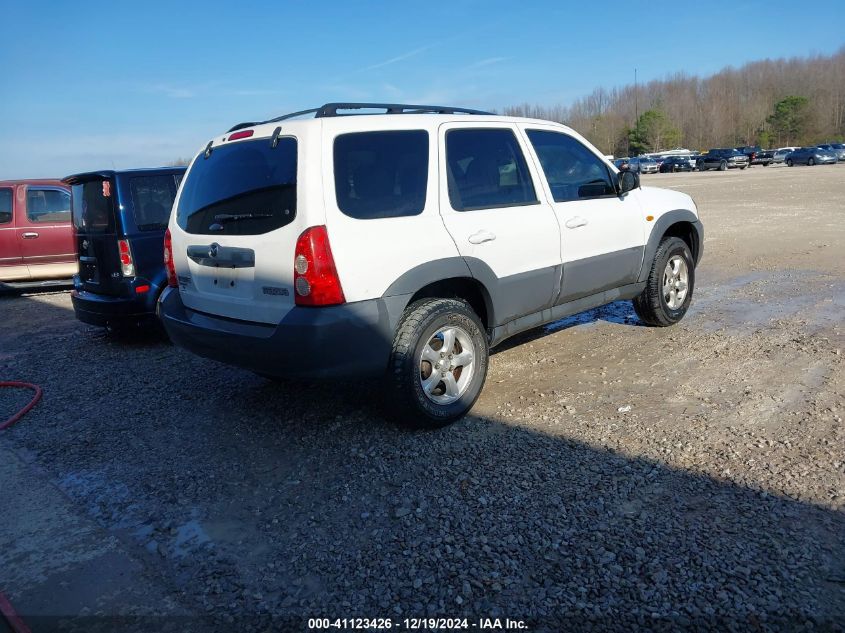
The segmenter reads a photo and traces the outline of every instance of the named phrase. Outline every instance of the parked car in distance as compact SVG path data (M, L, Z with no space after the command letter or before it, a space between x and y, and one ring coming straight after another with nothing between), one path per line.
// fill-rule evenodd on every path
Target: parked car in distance
M670 157L666 157L660 165L659 170L662 173L671 173L685 171L694 171L695 167L695 163L685 156L672 156Z
M826 150L835 154L839 162L845 160L845 144L841 143L823 143L825 144L820 144L816 147Z
M208 142L193 160L178 194L165 242L169 286L159 299L159 313L172 342L196 353L264 375L382 380L400 420L437 428L462 416L472 407L485 382L490 348L518 333L610 301L630 299L644 324L667 326L680 321L689 306L702 249L703 229L691 197L676 191L639 186L639 174L617 170L585 138L561 124L448 107L393 104L325 104L308 119L289 115L263 122L239 124ZM345 116L365 108L371 113Z
M756 153L751 161L751 165L761 165L765 167L769 166L772 163L774 155L774 150L762 150Z
M631 158L628 164L628 170L639 173L644 174L658 173L658 164L654 159L647 157L634 157L636 158Z
M628 164L631 158L625 157L623 158L618 158L613 161L614 166L619 170L628 170Z
M773 154L772 164L781 164L785 163L787 156L792 152L800 148L796 147L783 147L776 150Z
M836 154L832 151L813 146L811 147L802 147L790 153L786 158L786 164L791 167L797 164L801 164L811 166L818 164L834 164L838 162Z
M755 162L758 154L763 150L758 146L742 146L735 149L744 154L748 159L750 165L759 164Z
M124 329L155 322L156 301L168 281L163 256L164 236L177 190L185 171L184 166L153 169L111 170L84 173L68 176L64 180L72 189L72 214L76 237L80 271L75 277L71 299L77 319L85 323L117 329Z
M49 280L69 280L77 270L70 211L70 189L59 180L46 179L0 181L0 283L8 285L24 284Z
M698 159L697 166L700 171L715 169L722 171L732 168L744 169L749 165L749 160L747 156L741 152L733 148L715 148L709 150Z

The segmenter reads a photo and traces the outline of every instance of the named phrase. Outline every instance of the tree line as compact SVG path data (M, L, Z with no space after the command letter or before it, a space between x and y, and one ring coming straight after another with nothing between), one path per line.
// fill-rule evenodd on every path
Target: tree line
M708 77L702 78L681 72L643 84L608 89L601 87L571 104L547 106L525 104L505 107L505 114L551 120L567 124L587 138L603 152L620 156L665 150L680 146L698 150L716 147L759 145L766 148L817 143L845 139L845 45L834 55L755 61L736 68L728 67Z

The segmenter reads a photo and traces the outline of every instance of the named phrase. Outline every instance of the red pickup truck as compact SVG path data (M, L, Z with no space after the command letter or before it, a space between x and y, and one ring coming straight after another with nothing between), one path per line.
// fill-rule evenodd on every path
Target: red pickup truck
M70 279L77 271L77 262L71 222L70 199L70 189L59 180L45 180L32 180L0 181L0 283L31 282L58 279Z

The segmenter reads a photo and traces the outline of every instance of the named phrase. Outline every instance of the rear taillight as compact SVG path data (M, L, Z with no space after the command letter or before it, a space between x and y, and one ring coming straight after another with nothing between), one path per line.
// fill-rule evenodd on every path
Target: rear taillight
M119 254L121 265L121 272L124 277L131 277L135 276L135 270L130 247L128 240L121 239L117 241L118 245Z
M345 303L345 299L333 258L325 225L306 229L298 238L295 251L294 271L295 304L303 306L327 306Z
M168 228L165 233L164 238L164 262L167 274L167 283L169 287L178 287L178 281L175 270L172 251L172 242L170 229Z

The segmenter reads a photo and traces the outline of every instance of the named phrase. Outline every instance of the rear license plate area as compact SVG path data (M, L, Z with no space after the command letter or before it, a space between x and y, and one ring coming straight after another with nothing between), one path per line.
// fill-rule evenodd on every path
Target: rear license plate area
M83 260L86 258L80 258L80 264L79 268L80 272L80 276L83 281L90 283L99 283L99 271L96 262L88 262Z

